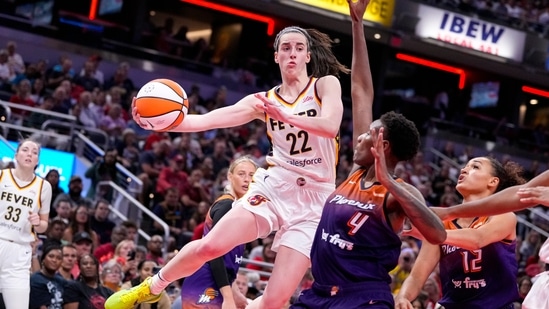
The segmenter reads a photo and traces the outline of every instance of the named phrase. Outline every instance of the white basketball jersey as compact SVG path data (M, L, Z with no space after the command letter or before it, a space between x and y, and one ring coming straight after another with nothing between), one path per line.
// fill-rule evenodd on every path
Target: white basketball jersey
M43 212L41 199L44 180L36 175L31 182L21 187L14 178L11 169L0 170L0 238L6 240L18 243L28 244L34 241L35 237L32 225L28 220L29 212L38 213Z
M301 129L271 118L267 115L265 121L267 128L267 133L272 145L272 152L266 158L269 165L282 167L288 170L293 171L299 175L307 176L319 182L335 183L336 175L336 166L338 158L339 144L339 137L333 138L326 138L311 134ZM321 113L321 107L322 103L316 93L316 84L317 78L311 78L307 86L293 102L288 102L278 95L277 90L279 86L275 87L267 92L267 97L272 100L279 103L286 113L297 115L304 117L319 117Z

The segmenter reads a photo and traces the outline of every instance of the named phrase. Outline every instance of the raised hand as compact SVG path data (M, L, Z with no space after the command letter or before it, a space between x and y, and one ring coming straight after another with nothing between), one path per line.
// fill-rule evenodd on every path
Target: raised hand
M383 185L386 185L390 180L392 176L388 172L386 163L385 154L385 148L384 150L385 142L383 136L384 128L380 127L379 129L374 128L370 130L370 135L373 143L373 147L371 147L371 151L375 159L375 172L377 180Z
M352 19L354 22L361 21L362 21L367 7L370 1L371 0L347 0L350 10L350 15Z
M524 188L520 188L517 193L522 203L535 203L540 204L545 206L549 206L549 187L545 186L538 186L536 187Z
M272 101L267 98L262 94L258 93L253 96L261 101L261 103L256 103L256 108L257 108L264 111L268 116L279 121L286 122L287 117L287 114L283 112L280 108L280 104Z

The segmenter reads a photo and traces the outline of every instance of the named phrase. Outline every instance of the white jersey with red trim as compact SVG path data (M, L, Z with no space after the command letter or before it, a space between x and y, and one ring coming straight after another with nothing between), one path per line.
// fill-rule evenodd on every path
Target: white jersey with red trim
M267 132L272 144L272 152L265 158L270 166L279 166L294 172L299 175L307 176L316 181L321 182L335 183L339 146L339 135L335 138L327 138L311 134L304 130L271 118L267 115L265 120L267 128ZM319 117L321 113L322 103L316 92L316 84L317 78L312 77L307 85L294 102L287 102L277 92L279 86L273 88L267 92L267 97L273 101L279 103L282 109L289 114L299 115L303 117Z
M25 182L15 178L12 169L5 169L0 171L0 239L2 239L22 244L28 244L34 241L35 237L32 225L28 220L29 212L38 213L38 214L49 213L51 197L51 190L49 185L45 186L43 178L35 175L33 179L29 182Z

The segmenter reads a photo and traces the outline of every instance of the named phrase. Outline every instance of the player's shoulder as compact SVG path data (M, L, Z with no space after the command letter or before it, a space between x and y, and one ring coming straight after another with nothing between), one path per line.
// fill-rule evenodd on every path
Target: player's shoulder
M52 187L50 183L46 180L43 178L39 176L37 176L42 183L42 190L46 190L51 192L52 191Z
M332 75L324 75L326 76L319 77L316 81L316 82L318 86L333 85L339 85L340 81L339 80L336 76Z

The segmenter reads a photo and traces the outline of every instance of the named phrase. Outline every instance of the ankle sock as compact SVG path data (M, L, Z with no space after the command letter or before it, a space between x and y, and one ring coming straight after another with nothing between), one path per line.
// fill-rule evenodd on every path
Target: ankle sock
M170 283L170 282L161 277L161 272L158 273L152 277L152 282L150 288L150 290L152 294L157 295L161 293Z

